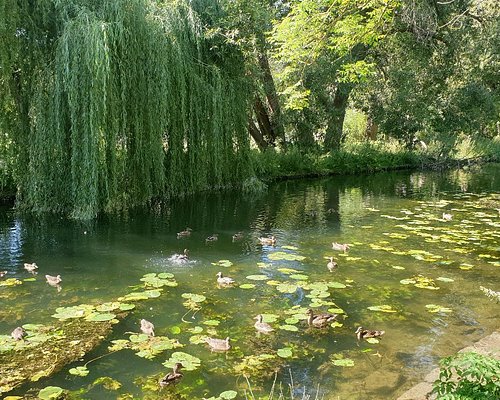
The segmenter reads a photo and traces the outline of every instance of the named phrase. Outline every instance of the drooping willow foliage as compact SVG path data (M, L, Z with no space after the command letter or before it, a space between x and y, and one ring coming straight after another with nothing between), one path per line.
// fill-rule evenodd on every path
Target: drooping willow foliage
M91 218L101 210L111 210L139 205L170 196L240 183L251 174L247 125L248 90L241 65L216 65L209 41L205 38L197 15L186 2L156 2L145 0L45 0L45 7L28 8L26 0L24 13L46 12L45 16L37 18L48 26L39 39L29 37L30 31L16 31L20 41L46 40L49 35L55 36L43 49L47 55L40 64L30 69L32 84L25 96L29 99L28 131L20 129L16 142L19 177L19 205L35 211L65 211L77 218Z

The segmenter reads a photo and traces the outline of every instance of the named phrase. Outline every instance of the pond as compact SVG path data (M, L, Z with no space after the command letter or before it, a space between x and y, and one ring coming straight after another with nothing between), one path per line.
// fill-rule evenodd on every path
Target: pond
M287 391L292 378L294 394L300 399L303 391L327 399L394 399L438 364L438 360L498 329L498 305L486 297L480 286L499 291L500 251L500 164L461 170L438 172L397 172L308 180L293 180L272 184L264 194L203 194L146 211L136 211L83 223L50 216L39 218L17 216L9 210L0 211L0 269L8 272L0 281L16 278L20 285L0 286L0 336L23 324L54 324L69 311L55 309L83 304L97 305L114 301L135 305L94 351L50 377L18 388L12 392L20 395L30 388L54 386L81 393L81 398L117 399L140 398L218 398L234 398L262 398L269 393L274 380ZM177 385L159 390L158 381L177 360L184 360L183 378ZM306 311L311 308L316 312L334 312L339 316L325 328L308 328ZM231 350L224 352L210 351L203 337L230 338ZM358 326L386 332L379 340L357 340L355 333ZM254 317L261 313L275 330L269 334L256 334ZM138 336L141 318L155 324L155 339ZM122 297L145 288L156 292L146 300ZM220 272L236 280L234 285L218 286L216 273ZM61 275L60 290L46 283L44 274ZM122 385L92 385L100 377L110 377ZM189 249L189 262L183 263L171 257ZM161 346L162 335L175 340L181 347ZM22 264L35 262L39 268L35 276L26 271ZM276 236L276 245L260 244L258 238ZM332 242L350 244L347 252L332 249ZM338 265L331 273L327 267L328 257L333 257ZM77 375L68 372L86 364L88 372ZM176 236L187 227L193 229L189 238ZM0 359L8 353L5 335ZM218 241L205 240L216 233ZM151 352L152 342L157 343L156 352ZM101 313L111 313L101 306Z

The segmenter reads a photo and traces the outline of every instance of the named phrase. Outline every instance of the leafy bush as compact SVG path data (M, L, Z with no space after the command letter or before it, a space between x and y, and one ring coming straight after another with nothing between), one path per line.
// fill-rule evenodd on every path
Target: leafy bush
M445 358L441 362L441 367L439 379L434 382L434 386L433 393L437 393L439 400L496 400L500 398L500 360L485 356L472 352L468 352Z

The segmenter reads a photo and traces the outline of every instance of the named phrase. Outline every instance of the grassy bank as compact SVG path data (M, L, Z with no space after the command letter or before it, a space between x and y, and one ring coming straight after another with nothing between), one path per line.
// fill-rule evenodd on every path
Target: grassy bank
M316 176L367 173L386 170L409 169L436 169L467 165L472 163L491 162L500 162L500 140L479 139L473 140L467 137L460 137L455 140L430 141L426 149L408 149L398 141L394 140L348 143L340 150L326 154L300 152L298 149L290 149L287 153L282 153L271 150L253 153L255 171L258 178L268 181L297 177L312 177Z

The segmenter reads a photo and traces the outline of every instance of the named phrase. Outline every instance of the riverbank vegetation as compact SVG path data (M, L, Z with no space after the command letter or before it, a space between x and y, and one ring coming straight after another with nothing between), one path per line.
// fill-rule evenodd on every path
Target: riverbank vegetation
M498 4L493 0L457 0L452 2L376 0L334 0L278 2L248 0L190 1L120 0L109 3L95 0L29 1L1 0L0 5L0 159L0 196L15 195L18 208L35 212L56 211L77 218L92 218L99 212L128 208L177 195L212 189L243 186L249 180L332 173L352 173L394 168L432 166L459 159L499 160L499 53Z

